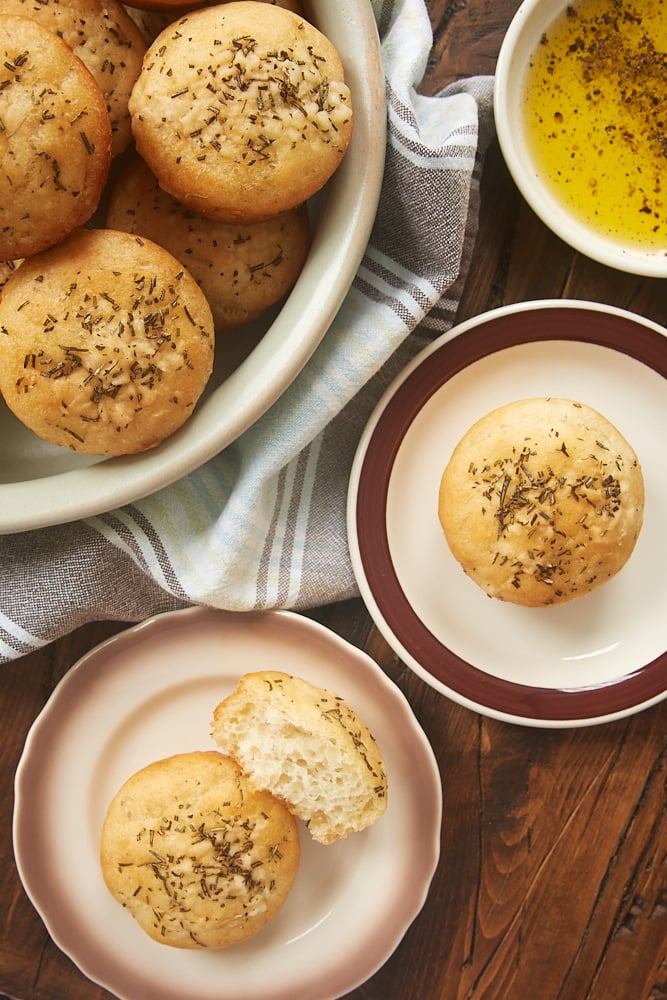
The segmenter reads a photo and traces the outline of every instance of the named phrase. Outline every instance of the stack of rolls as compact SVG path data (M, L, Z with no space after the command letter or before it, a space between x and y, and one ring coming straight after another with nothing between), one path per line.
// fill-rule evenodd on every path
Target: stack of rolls
M294 0L280 4L263 0L235 0L201 7L151 0L129 7L112 0L4 0L0 21L0 288L0 393L13 413L45 441L78 451L107 456L134 453L159 445L190 417L207 385L222 331L237 331L283 299L298 278L310 248L309 200L327 183L346 153L352 132L351 96L336 46L304 18ZM173 286L191 321L181 322L176 304L158 307L155 294L137 295L134 269L139 246L142 278L168 296ZM154 344L152 379L145 381L132 361L135 333L139 368L146 368L148 340ZM94 321L79 296L92 296ZM110 367L114 338L119 342L114 364ZM26 377L24 360L35 358ZM114 285L113 303L105 299Z

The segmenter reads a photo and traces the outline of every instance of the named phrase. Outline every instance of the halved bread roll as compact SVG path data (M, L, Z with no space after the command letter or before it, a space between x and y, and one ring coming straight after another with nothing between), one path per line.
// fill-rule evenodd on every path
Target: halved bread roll
M267 670L243 675L236 690L215 708L211 734L221 750L239 762L255 788L268 790L284 801L292 812L306 823L313 839L325 845L369 827L384 814L387 803L387 777L381 752L366 724L342 698L305 680L280 671Z

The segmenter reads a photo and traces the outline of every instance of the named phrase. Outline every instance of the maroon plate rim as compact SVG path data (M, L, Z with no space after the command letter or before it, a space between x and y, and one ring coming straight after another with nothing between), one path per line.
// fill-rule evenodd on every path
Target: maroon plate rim
M453 653L421 621L408 601L393 565L385 517L377 513L386 510L390 477L398 450L413 421L432 395L455 375L481 359L508 348L531 343L555 341L585 342L618 351L643 363L667 379L667 346L664 334L637 315L564 302L498 310L449 333L438 346L428 349L386 402L368 438L359 469L354 506L355 528L359 559L367 587L385 624L402 650L407 651L424 672L425 678L481 710L518 719L558 723L599 719L631 712L667 693L667 652L617 680L581 689L535 687L498 678Z

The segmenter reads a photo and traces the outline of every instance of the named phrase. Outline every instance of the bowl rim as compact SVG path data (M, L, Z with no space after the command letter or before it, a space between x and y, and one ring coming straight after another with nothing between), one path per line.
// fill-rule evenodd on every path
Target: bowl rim
M523 136L517 105L514 101L526 69L529 55L543 31L569 4L569 0L523 0L507 29L498 54L494 80L493 107L498 142L507 167L518 189L530 207L552 232L575 250L600 263L625 272L646 277L667 278L667 250L654 252L624 246L587 227L568 212L540 179L536 169L531 166Z

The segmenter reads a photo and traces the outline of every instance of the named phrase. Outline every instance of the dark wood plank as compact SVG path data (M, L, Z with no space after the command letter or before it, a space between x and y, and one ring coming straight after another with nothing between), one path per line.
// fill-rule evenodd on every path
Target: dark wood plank
M629 1000L662 997L667 926L665 907L665 853L667 830L664 795L667 706L663 705L631 719L591 729L552 731L526 729L484 719L415 687L389 655L384 667L404 687L435 750L443 779L444 823L439 870L426 905L396 955L359 996L502 1000L508 997Z

